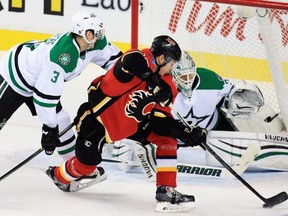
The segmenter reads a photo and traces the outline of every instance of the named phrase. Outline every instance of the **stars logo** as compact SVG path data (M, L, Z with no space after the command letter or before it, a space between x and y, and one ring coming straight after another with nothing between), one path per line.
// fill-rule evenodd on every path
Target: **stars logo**
M67 53L63 53L59 56L59 60L60 64L65 65L65 66L69 64L71 61L71 56Z
M184 115L183 118L190 124L194 123L192 124L196 126L200 123L209 117L211 115L201 116L194 116L193 109L193 107L191 107L191 108L185 117Z

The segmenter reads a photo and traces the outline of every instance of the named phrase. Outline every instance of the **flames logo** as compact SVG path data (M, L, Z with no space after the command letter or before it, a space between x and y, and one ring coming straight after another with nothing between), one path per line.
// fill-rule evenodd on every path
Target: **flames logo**
M152 94L149 93L142 90L138 90L129 95L130 99L126 104L125 108L125 112L126 116L130 118L134 118L137 122L141 122L151 111L156 104L155 100Z

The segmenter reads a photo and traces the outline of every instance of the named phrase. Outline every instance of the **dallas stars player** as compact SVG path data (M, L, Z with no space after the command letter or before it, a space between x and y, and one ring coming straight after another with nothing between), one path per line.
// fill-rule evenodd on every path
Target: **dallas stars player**
M33 116L37 115L40 121L43 125L41 142L46 154L50 155L54 152L56 145L58 151L63 158L65 160L74 155L75 136L72 129L58 139L58 132L61 131L70 124L70 117L61 107L60 99L64 86L64 82L71 80L82 73L88 63L92 62L108 71L122 53L118 48L108 42L104 34L104 29L102 20L93 13L82 11L75 14L72 19L72 31L62 34L57 34L44 41L31 41L12 47L1 60L0 65L0 130L19 107L24 103L28 106Z
M173 69L172 73L174 81L178 89L180 90L173 104L177 107L178 111L185 120L192 125L197 125L208 130L215 130L215 129L227 131L231 131L235 130L233 126L228 121L220 110L220 108L228 108L227 105L228 96L233 86L229 80L223 78L211 70L204 68L196 68L195 64L191 56L187 52L183 52L182 59Z
M231 131L238 130L229 118L235 117L249 119L254 114L258 112L259 108L264 105L264 101L263 96L259 88L255 85L247 83L244 80L232 83L228 80L223 78L216 73L208 69L204 68L196 67L192 58L185 50L182 55L182 60L177 64L175 66L172 72L173 79L179 91L174 102L174 104L178 111L184 119L192 125L196 125L206 129L208 131L212 130ZM177 118L176 114L173 118Z

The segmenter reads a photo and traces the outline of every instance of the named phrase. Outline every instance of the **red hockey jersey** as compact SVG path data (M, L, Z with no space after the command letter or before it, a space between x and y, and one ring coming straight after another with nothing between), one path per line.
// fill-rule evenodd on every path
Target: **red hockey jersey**
M146 82L140 79L140 75L148 71L154 71L155 67L155 60L149 49L145 49L141 51L137 50L128 50L118 61L111 70L110 70L100 79L96 79L90 87L89 90L89 101L94 113L96 113L98 121L102 123L106 130L106 138L108 142L116 141L130 136L137 132L139 123L145 119L154 109L158 109L156 115L171 116L171 111L169 107L164 108L157 104L154 96L146 90ZM172 80L172 76L169 74L165 74L162 78L171 87L174 98L177 93L177 89ZM98 93L93 95L94 90L98 90Z

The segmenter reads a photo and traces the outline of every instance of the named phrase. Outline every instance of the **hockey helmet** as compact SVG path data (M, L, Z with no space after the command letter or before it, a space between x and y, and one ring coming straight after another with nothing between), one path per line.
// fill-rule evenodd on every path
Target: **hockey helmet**
M72 18L72 32L83 37L86 42L91 45L92 44L98 39L103 39L105 34L104 25L102 21L98 16L93 13L84 11L79 11L81 12L77 12ZM91 41L88 41L85 35L85 34L87 30L92 30L94 33L95 38Z
M164 54L165 58L165 63L163 64L166 64L172 60L173 60L176 62L178 62L181 58L181 50L179 46L176 41L169 36L165 35L163 35L155 37L152 43L151 50L152 54L156 57L162 54Z
M177 87L186 97L191 98L192 96L192 87L194 80L196 76L196 67L192 57L191 57L187 51L182 51L181 61L177 62L176 63L173 67L173 70L171 71L173 78L173 80Z

